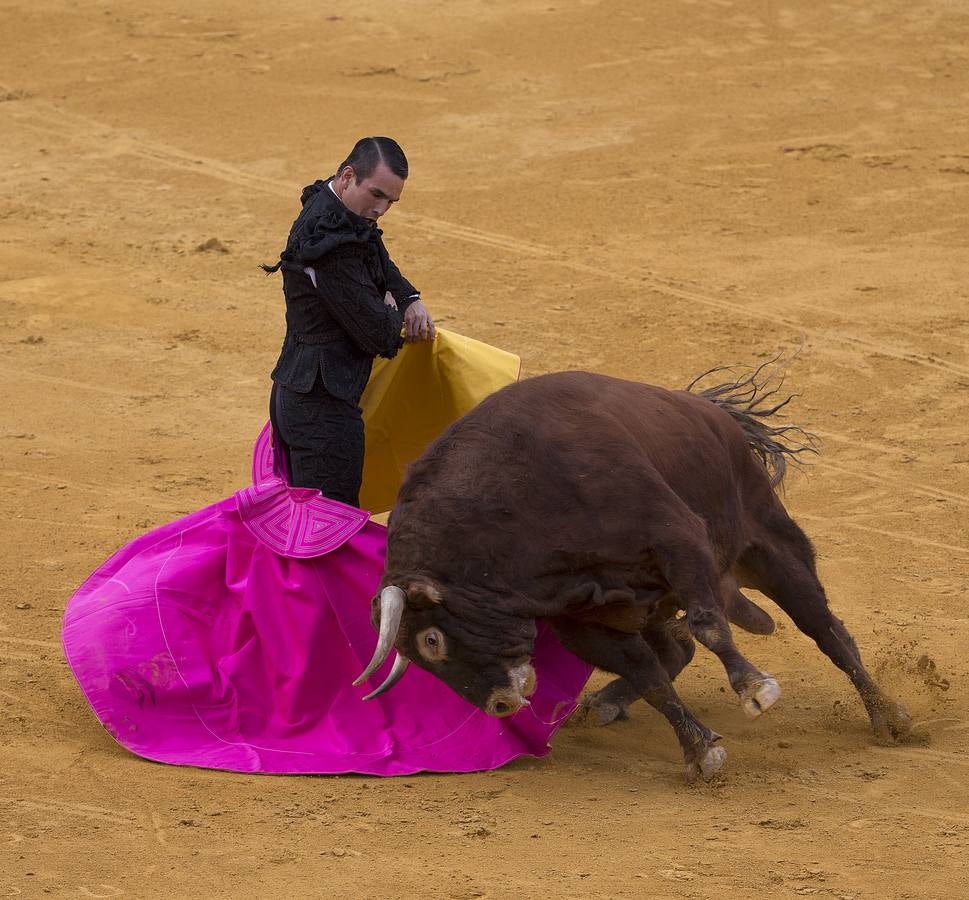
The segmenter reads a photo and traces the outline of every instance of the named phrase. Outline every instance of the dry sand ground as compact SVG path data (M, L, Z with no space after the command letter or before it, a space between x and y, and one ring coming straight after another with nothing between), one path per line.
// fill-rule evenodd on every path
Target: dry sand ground
M564 2L456 2L223 4L44 0L0 6L0 358L5 400L1 431L4 549L0 573L0 893L4 896L331 896L966 897L969 832L969 667L967 663L969 307L969 14L961 2ZM281 286L254 268L279 250L304 183L329 173L359 133L397 135L413 165L404 201L385 221L391 250L446 326L520 353L527 374L576 366L677 387L704 368L798 352L789 372L796 420L824 437L825 455L787 485L788 506L815 539L830 597L886 685L908 704L929 742L897 748L875 747L849 683L789 624L772 638L740 637L752 658L779 677L786 695L762 721L747 722L708 653L681 678L681 694L726 739L727 777L709 786L684 786L678 749L665 723L646 707L612 729L564 728L551 755L483 775L389 779L253 777L152 765L123 752L95 722L60 656L59 622L66 599L87 573L127 539L243 486L282 330Z

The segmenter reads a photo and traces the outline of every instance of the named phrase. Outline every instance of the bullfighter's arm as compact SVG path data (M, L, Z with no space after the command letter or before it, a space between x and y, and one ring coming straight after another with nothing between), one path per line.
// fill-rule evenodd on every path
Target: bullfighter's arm
M387 278L387 286L397 303L397 307L404 318L404 328L408 341L433 341L437 333L431 314L421 300L420 292L402 275L381 240L380 252Z
M402 315L397 309L387 303L370 276L362 260L353 252L342 252L338 249L326 255L313 269L318 293L327 310L340 324L359 348L368 354L393 357L403 342L400 335L403 322Z
M387 255L387 278L389 291L393 296L404 319L406 336L409 341L424 340L433 340L436 334L436 328L430 313L421 301L419 292L402 274L391 258Z
M402 315L404 314L409 306L420 298L420 293L417 288L404 277L394 262L387 256L387 280L388 290L393 296Z

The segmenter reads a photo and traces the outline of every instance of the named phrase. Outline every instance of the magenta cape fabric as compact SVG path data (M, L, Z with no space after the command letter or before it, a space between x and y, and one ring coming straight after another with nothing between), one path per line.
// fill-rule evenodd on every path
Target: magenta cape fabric
M362 700L389 672L389 661L368 683L356 688L350 684L372 656L377 637L370 623L370 603L382 573L387 531L361 511L323 498L316 491L290 488L273 471L267 428L257 443L253 487L134 540L95 571L69 600L64 619L63 642L68 662L99 720L122 746L144 757L162 762L250 772L397 775L422 771L463 772L495 768L521 755L545 756L551 736L571 712L591 669L559 646L546 623L541 623L533 662L539 681L531 706L506 719L490 718L415 665L390 692L366 703Z

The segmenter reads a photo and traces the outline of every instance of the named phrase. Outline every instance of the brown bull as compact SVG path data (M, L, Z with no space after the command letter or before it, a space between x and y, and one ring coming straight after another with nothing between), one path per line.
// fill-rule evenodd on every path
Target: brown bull
M621 713L640 695L669 720L683 748L689 777L711 778L726 758L717 735L697 720L676 695L671 680L693 653L691 635L719 657L747 715L757 716L779 698L778 682L746 660L734 644L726 614L753 630L770 631L770 619L739 593L740 586L754 587L775 601L856 686L878 737L899 740L912 727L904 708L883 694L866 671L853 638L829 609L809 540L785 510L774 489L783 476L785 457L797 452L781 440L790 427L771 427L764 419L778 408L764 409L754 379L695 393L669 390L588 373L568 372L532 378L495 393L444 433L410 469L389 522L386 568L373 615L381 630L374 659L356 683L369 678L395 645L398 656L389 678L372 696L392 686L411 660L436 675L473 704L496 716L510 715L526 704L536 679L530 663L538 618L549 619L562 643L583 660L621 676L591 700L603 722Z

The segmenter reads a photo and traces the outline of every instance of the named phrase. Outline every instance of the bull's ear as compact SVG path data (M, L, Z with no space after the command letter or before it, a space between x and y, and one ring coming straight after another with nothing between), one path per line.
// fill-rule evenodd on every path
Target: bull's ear
M407 605L415 609L427 609L442 603L442 595L440 590L432 581L425 579L415 579L409 583L406 589Z

